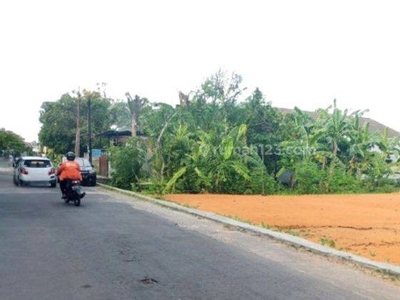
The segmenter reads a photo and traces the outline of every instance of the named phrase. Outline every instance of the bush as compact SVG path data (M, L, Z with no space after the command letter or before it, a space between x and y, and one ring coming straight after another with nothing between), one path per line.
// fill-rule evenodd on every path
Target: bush
M362 192L362 181L356 178L350 174L347 174L344 169L340 168L336 168L332 173L327 174L326 183L326 189L322 192L329 193L358 193Z
M303 163L299 163L294 167L295 171L295 191L301 194L316 194L321 193L321 188L320 184L325 176L325 171L321 170L320 166L315 163L311 162L307 162Z
M125 146L115 146L110 149L110 161L112 166L111 175L111 184L116 187L128 190L140 190L139 178L144 177L144 172L142 168L146 161L146 149L140 142L137 138L130 138Z

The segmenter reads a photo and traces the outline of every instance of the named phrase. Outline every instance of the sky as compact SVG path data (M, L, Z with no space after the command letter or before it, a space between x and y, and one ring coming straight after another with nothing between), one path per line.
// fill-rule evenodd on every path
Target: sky
M399 108L400 92L400 2L387 0L325 0L240 0L108 0L73 0L65 1L43 0L21 0L17 1L0 1L0 127L20 135L28 142L37 141L40 128L39 113L42 102L57 101L62 95L80 89L96 90L96 83L105 83L108 97L125 100L125 92L147 98L153 102L178 103L178 91L189 92L198 88L204 80L220 70L241 75L249 93L258 87L273 107L295 108L312 111L332 105L335 98L338 107L349 111L368 110L364 115L400 132Z

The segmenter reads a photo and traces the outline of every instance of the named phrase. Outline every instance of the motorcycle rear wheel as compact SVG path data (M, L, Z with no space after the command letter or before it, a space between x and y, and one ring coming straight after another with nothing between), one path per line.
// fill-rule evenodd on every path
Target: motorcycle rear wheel
M81 202L79 197L76 197L74 200L74 205L76 206L80 206L80 202Z

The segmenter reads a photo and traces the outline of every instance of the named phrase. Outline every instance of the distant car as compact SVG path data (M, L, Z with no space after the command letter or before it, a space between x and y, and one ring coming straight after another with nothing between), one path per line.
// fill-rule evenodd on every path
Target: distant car
M14 166L13 178L14 184L18 186L27 185L49 185L55 189L57 180L55 170L52 163L50 159L46 157L34 156L22 156L15 161Z
M80 157L76 157L75 160L80 166L80 170L82 175L83 180L82 181L82 185L93 186L97 185L96 184L97 179L97 175L93 165L85 158Z
M86 158L80 157L76 157L75 160L80 166L80 170L82 177L82 185L87 186L95 186L97 181L97 175L93 165ZM66 157L62 157L62 162L64 162L67 160Z

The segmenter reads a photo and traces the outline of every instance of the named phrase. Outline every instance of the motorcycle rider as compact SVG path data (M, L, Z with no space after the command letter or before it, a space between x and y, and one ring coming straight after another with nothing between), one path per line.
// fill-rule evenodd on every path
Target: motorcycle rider
M75 161L75 153L71 151L69 151L66 155L67 160L60 165L57 171L57 173L59 180L60 189L62 193L62 198L64 199L66 198L66 194L67 182L70 180L77 180L82 181L82 176L80 172L80 165L76 162ZM81 196L82 199L85 195L85 193L84 192Z

